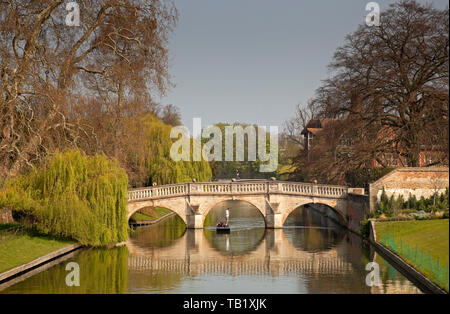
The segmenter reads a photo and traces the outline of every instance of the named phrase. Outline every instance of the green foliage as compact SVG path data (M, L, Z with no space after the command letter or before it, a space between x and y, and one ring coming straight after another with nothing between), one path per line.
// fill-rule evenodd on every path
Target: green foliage
M360 222L361 226L360 233L363 238L369 238L370 234L370 220L366 219L365 219Z
M236 137L234 137L233 144L233 161L225 161L225 126L231 126L235 127L239 125L245 128L250 125L241 123L227 124L229 123L219 123L214 125L219 127L223 136L222 141L222 161L211 161L210 163L212 170L213 177L216 179L228 179L236 177L236 170L240 171L238 176L242 179L267 179L271 177L279 177L281 166L280 162L277 169L273 172L260 172L260 166L268 163L268 161L264 162L259 159L258 152L256 155L256 161L248 161L248 149L249 147L247 134L244 137L244 161L236 161ZM266 152L270 153L270 134L266 133ZM256 136L256 146L257 144L258 132L261 132L257 125L253 125ZM202 141L203 144L210 140L203 138ZM278 161L281 161L281 156L278 154Z
M402 195L400 195L396 198L392 195L388 197L384 188L380 197L380 201L377 205L376 213L379 215L383 214L387 216L387 217L391 217L401 212L404 213L411 213L417 211L432 212L436 212L441 211L448 212L449 205L449 190L447 187L445 192L438 195L437 193L433 195L428 198L424 198L422 195L418 201L415 195L410 194L408 200L405 201Z
M126 240L128 227L127 220L127 190L128 180L125 172L116 161L110 160L104 155L90 157L77 150L71 150L63 153L58 152L44 162L42 166L7 182L4 190L0 192L0 207L8 207L30 218L40 232L74 239L85 245L91 245L96 246L119 242Z
M149 186L155 183L159 185L187 182L191 182L193 178L199 182L210 181L212 174L208 161L173 161L170 156L170 151L173 141L170 137L171 126L166 125L152 115L147 115L142 119L140 127L145 134L145 143L143 143L144 149L143 157L136 161L139 165L144 167L147 173L145 185Z

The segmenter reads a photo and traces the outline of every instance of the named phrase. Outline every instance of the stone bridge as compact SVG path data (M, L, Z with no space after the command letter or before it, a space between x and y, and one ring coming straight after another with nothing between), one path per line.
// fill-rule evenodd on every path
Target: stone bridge
M145 207L154 206L164 207L178 214L185 223L188 228L203 228L204 220L211 209L221 202L229 200L237 200L247 202L254 206L264 217L266 228L282 228L286 219L293 210L305 204L312 204L333 209L339 216L343 224L349 226L357 226L364 215L364 210L361 205L355 209L355 202L349 202L349 189L344 186L339 186L293 182L266 180L241 180L233 182L222 182L184 183L136 189L128 191L128 219L135 212Z

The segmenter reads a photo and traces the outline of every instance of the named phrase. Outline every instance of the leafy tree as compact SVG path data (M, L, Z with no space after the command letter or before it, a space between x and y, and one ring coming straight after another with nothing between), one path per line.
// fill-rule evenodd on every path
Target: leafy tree
M268 162L263 162L259 159L258 152L256 155L256 161L248 161L248 153L249 143L247 134L244 137L244 161L236 161L236 141L234 138L232 147L233 155L233 161L225 161L225 128L228 126L242 126L244 129L249 126L255 128L256 146L257 144L258 132L261 132L257 125L251 125L240 123L226 124L228 123L219 123L214 125L219 127L223 135L222 144L222 161L211 161L210 163L214 179L230 179L236 177L236 171L238 171L240 179L266 179L272 177L276 177L278 174L279 166L275 172L260 172L260 164L265 164ZM270 143L269 132L266 135L266 151L270 152ZM202 137L202 144L210 140ZM280 156L278 154L278 160L280 160Z
M190 161L175 161L170 158L170 152L173 141L170 137L171 126L162 123L158 118L151 114L147 114L139 119L137 122L133 120L128 126L133 134L140 134L133 138L130 138L125 147L125 151L127 152L126 163L132 178L130 182L133 187L138 186L149 186L155 184L159 185L186 182L190 182L194 179L199 182L202 181L209 181L212 175L209 163L205 161L193 161L192 156Z
M38 167L20 176L8 180L4 189L0 191L0 207L8 207L30 218L40 232L75 239L82 244L96 246L120 242L126 240L128 235L127 212L127 188L128 182L126 173L115 160L111 160L102 155L90 157L77 150L71 150L62 153L58 152L48 158Z

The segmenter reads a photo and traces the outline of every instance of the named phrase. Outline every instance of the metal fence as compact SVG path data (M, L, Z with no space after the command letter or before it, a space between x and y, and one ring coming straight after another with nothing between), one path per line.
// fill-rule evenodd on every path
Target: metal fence
M415 246L414 247L400 238L396 238L394 234L389 232L383 232L379 241L384 245L403 258L407 262L423 273L434 282L445 289L448 293L449 289L449 264L442 265L439 258L435 258L428 252Z
M5 241L11 240L15 238L16 237L24 235L26 232L26 228L23 226L14 226L16 227L7 228L9 229L0 230L0 242Z

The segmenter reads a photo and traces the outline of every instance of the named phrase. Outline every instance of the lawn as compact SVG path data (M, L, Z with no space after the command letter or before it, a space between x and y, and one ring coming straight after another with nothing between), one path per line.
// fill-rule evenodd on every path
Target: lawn
M64 240L59 240L51 237L38 235L34 235L30 232L23 233L7 239L0 240L0 273L29 262L40 257L59 249L76 242L72 241ZM0 225L0 231L10 228L13 225Z
M154 215L149 213L141 212L138 211L131 216L130 220L135 221L154 220L166 214L171 212L171 211L165 208L159 207L154 207L156 208L152 208L152 213L153 211Z
M444 287L448 290L448 275L449 253L449 219L437 219L435 220L421 220L388 222L377 222L376 226L377 240L392 249L388 243L386 235L389 234L394 241L395 247L394 251L405 259L409 263L432 280ZM438 279L436 273L432 274L433 269L438 262L445 269ZM431 266L432 262L436 263Z

